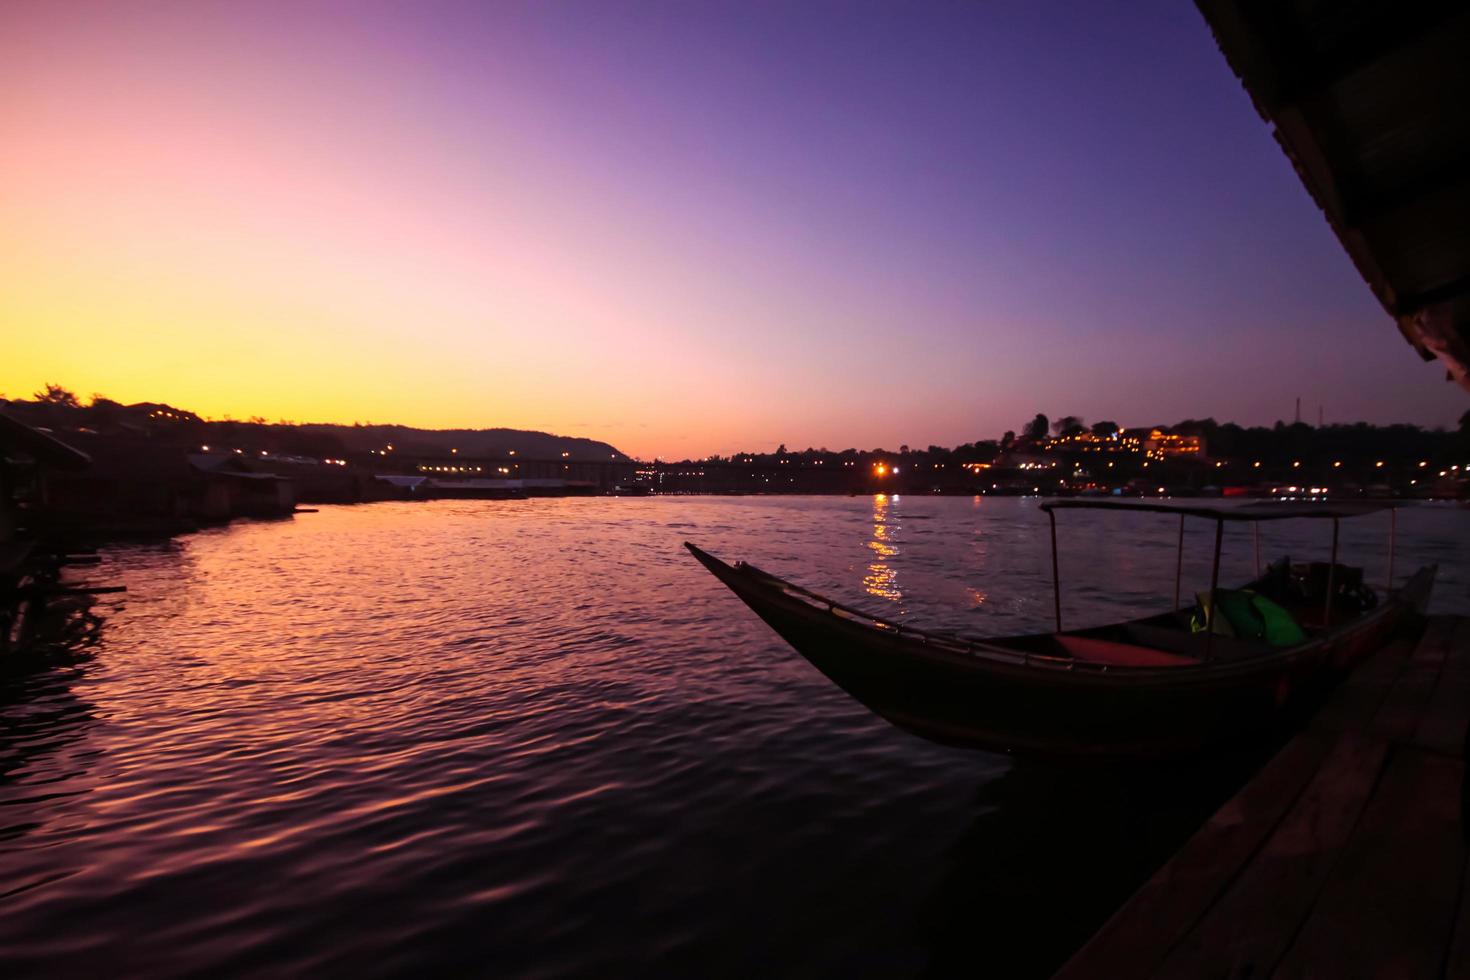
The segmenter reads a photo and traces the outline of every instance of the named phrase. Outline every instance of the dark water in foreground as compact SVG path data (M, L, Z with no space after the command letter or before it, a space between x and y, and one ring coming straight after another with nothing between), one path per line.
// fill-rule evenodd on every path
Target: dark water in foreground
M1229 776L1184 768L1138 776L1015 768L1008 759L929 746L866 714L798 658L679 549L685 538L890 616L983 634L1047 628L1051 612L1048 539L1034 500L905 498L676 498L459 502L331 508L284 523L244 523L164 545L113 549L95 579L126 583L128 596L107 606L102 643L83 657L4 682L0 710L0 974L465 973L490 976L1025 975L1053 966L1217 798ZM1156 608L1172 590L1175 524L1167 517L1061 515L1067 625L1101 622ZM1399 515L1399 570L1438 560L1437 610L1470 612L1470 510L1432 506ZM1380 574L1387 517L1344 525L1344 556ZM1326 555L1327 525L1267 531L1265 552ZM1192 532L1186 590L1208 585L1207 529ZM1228 582L1250 570L1249 531L1227 535Z

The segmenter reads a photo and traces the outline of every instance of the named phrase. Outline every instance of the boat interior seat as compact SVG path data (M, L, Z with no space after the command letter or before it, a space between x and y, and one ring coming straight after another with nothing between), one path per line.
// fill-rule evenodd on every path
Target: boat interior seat
M1250 658L1269 652L1270 647L1258 642L1216 634L1213 645L1209 645L1206 635L1169 627L1158 626L1142 623L1131 623L1121 628L1127 640L1152 648L1186 656L1195 661L1204 659L1208 644L1211 661L1228 661Z
M1150 667L1185 666L1199 663L1198 658L1181 655L1148 647L1090 636L1056 634L1055 641L1066 653L1076 659L1088 662L1117 666Z

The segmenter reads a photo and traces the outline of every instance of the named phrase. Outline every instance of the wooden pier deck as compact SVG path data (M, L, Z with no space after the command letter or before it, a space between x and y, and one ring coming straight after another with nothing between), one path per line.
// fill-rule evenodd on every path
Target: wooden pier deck
M1133 978L1470 977L1470 896L1467 892L1466 742L1470 724L1470 618L1431 616L1421 637L1398 640L1363 665L1341 685L1309 724L1199 830L1061 969L1056 980Z

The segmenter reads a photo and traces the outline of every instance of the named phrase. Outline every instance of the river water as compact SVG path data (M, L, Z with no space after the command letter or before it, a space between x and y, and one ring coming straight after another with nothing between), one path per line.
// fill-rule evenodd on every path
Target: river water
M614 498L385 504L327 508L283 522L246 522L160 544L110 547L90 579L126 584L127 596L103 602L101 638L91 649L3 680L0 706L0 974L466 974L493 976L1014 976L1048 971L1227 790L1229 779L1176 771L1149 776L1150 801L1138 806L1136 776L1037 770L1000 757L936 747L889 727L832 687L701 569L679 546L686 539L892 618L982 635L1049 628L1052 612L1049 536L1034 499L885 497L842 498ZM1172 592L1177 525L1171 517L1060 514L1066 625L1097 623L1159 608ZM1439 562L1435 610L1470 613L1470 510L1429 504L1399 512L1397 570ZM1387 515L1344 523L1342 554L1380 580L1386 570ZM1263 531L1262 556L1326 557L1329 525L1297 521ZM1212 528L1189 530L1186 592L1207 587ZM1224 582L1247 578L1255 560L1249 529L1226 533Z

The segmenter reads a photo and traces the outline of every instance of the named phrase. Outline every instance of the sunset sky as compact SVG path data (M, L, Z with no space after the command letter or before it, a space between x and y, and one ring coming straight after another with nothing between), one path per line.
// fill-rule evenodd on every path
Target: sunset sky
M49 381L124 401L163 400L204 414L447 427L512 426L604 439L633 454L679 456L774 447L958 444L1018 427L1036 411L1139 424L1209 415L1254 424L1289 418L1297 395L1308 418L1452 424L1470 404L1437 365L1420 362L1370 295L1187 2L1054 3L584 2L7 2L0 6L0 324L0 394L22 398Z

